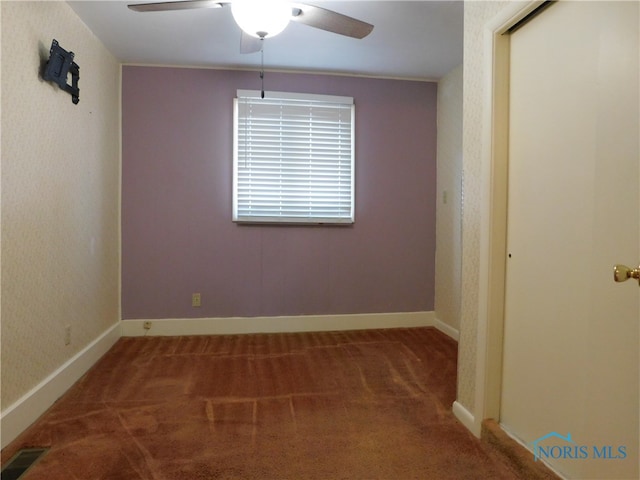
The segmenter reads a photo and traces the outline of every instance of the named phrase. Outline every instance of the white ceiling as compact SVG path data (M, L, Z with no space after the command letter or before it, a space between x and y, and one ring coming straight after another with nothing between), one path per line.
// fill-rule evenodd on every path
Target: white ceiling
M462 62L463 36L463 2L459 0L439 1L319 1L311 0L307 2L374 24L374 29L370 35L360 40L346 37L293 22L279 35L265 40L264 49L265 70L298 70L402 78L437 80ZM129 3L149 3L145 0L112 1L68 1L72 8L117 59L126 64L178 65L191 66L241 68L260 68L260 53L240 54L240 31L234 22L229 8L140 13L126 8Z

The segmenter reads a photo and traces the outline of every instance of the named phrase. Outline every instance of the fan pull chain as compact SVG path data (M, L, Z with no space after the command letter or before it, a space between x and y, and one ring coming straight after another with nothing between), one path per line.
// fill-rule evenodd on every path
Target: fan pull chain
M261 85L261 97L263 100L265 95L264 88L264 37L263 37L259 40L261 40L261 69L260 73Z

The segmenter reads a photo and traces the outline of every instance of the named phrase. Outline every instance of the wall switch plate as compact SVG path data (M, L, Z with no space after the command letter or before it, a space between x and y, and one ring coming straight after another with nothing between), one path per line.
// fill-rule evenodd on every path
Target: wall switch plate
M199 293L193 293L192 296L192 307L200 307L201 305L201 294Z

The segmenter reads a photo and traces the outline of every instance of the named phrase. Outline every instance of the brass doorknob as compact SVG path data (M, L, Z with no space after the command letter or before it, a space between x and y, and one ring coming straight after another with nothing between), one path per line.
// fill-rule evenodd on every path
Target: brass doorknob
M623 282L631 278L637 279L640 286L640 264L638 268L632 269L624 265L618 264L614 266L614 280L617 282Z

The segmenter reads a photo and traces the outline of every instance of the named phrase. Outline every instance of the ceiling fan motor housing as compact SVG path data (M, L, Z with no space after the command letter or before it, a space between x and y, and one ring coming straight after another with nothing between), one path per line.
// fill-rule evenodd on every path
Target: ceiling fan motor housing
M258 38L265 38L274 36L282 32L287 26L291 17L292 10L290 5L283 1L279 0L240 0L232 2L231 8L234 19L240 28L248 34Z

